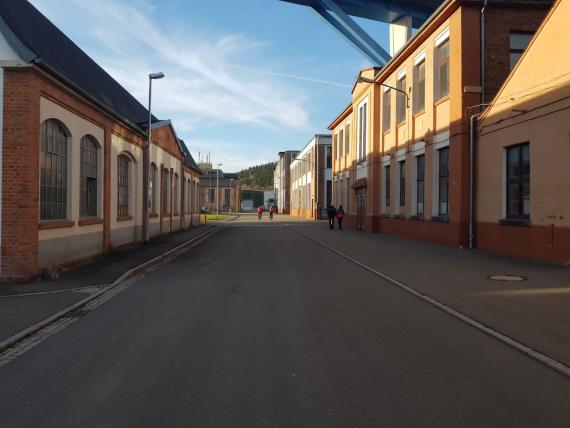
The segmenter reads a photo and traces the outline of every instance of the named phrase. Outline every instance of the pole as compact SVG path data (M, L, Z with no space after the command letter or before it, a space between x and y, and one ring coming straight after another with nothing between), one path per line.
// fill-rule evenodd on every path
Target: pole
M147 160L144 167L146 172L146 204L145 227L145 243L149 243L149 233L150 203L150 152L152 133L151 127L152 125L151 100L152 96L152 79L149 75L149 105L148 112L149 110L148 125L148 137L146 147L147 156Z
M219 215L219 168L217 168L216 173L216 209L217 219Z
M230 196L229 213L231 217L232 207L232 185L233 179L230 179Z

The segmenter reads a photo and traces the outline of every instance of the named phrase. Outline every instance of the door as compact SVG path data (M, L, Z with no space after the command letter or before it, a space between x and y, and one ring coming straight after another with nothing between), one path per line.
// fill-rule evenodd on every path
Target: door
M356 227L361 230L364 230L365 219L366 203L366 193L361 190L356 192L356 200L357 212Z

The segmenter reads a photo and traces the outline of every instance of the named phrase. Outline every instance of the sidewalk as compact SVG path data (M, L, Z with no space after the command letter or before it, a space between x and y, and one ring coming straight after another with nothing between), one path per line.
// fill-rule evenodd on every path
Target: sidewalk
M0 284L0 342L17 333L100 290L102 285L110 284L127 271L144 263L187 241L192 239L212 229L214 225L207 224L193 227L189 229L153 239L147 245L139 244L130 245L116 249L105 255L94 258L63 273L60 279L55 281L44 281L40 279L28 284Z
M387 235L366 233L355 230L329 230L325 223L292 226L297 229L366 264L392 277L474 319L570 367L570 269L551 264L507 257L475 250L462 250L402 239ZM493 281L487 277L491 275L521 275L527 279L519 282ZM331 264L337 255L331 252ZM349 288L355 284L346 284Z

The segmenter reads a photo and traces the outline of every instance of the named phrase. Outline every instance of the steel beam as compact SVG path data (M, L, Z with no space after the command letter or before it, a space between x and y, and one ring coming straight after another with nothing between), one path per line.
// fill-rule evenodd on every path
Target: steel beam
M311 6L321 17L351 44L362 53L376 66L384 66L392 57L359 26L356 22L337 5L335 0L315 0Z

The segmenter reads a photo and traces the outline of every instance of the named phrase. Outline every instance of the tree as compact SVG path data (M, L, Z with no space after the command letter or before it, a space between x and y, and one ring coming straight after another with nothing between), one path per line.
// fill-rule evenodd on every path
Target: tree
M243 170L239 172L241 185L245 187L261 189L273 189L273 176L276 163L274 162L264 164L255 166Z

